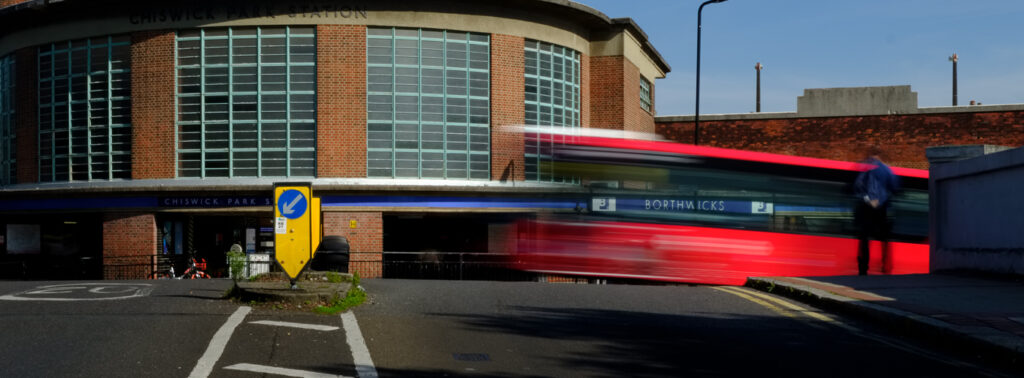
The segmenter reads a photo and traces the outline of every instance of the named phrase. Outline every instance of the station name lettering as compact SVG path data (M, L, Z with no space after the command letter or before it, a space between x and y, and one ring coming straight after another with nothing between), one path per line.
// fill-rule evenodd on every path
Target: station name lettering
M706 211L715 211L722 212L726 210L725 201L695 200L645 200L645 210L668 211L689 211L693 210Z
M168 207L227 207L250 206L268 206L272 205L270 198L248 197L169 197L167 198L161 198L160 202L161 206Z
M305 4L301 5L278 6L272 5L256 5L217 7L205 7L171 8L131 12L129 16L129 22L136 25L188 21L224 21L256 18L275 19L279 18L302 19L364 19L368 18L367 6L336 5L332 4Z

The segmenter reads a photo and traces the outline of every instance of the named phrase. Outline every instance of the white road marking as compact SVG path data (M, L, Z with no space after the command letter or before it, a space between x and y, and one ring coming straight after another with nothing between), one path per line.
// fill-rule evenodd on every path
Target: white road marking
M245 306L241 306L235 311L214 335L208 347L189 376L191 378L207 378L212 372L213 368L223 353L228 342L235 328L242 323L247 314L251 311L251 307Z
M82 283L78 284L66 284L42 286L34 289L12 294L0 296L0 300L21 301L84 301L117 300L141 297L149 295L153 289L150 284L143 284L133 283L129 284L121 283ZM65 293L70 297L55 297L52 295L64 295ZM93 297L73 297L87 295ZM96 295L104 295L102 298Z
M313 378L339 378L337 377L350 378L345 376L306 371L301 370L259 365L245 363L241 363L225 367L224 369L243 371L265 374L270 374L294 377Z
M252 324L257 324L273 326L291 327L294 328L307 329L321 331L331 331L338 330L340 327L315 324L311 324L290 322L276 321L263 320L259 321L248 322Z
M378 373L375 368L354 314L350 311L340 314L346 334L346 340L352 352L354 364L359 378L373 378L378 377Z

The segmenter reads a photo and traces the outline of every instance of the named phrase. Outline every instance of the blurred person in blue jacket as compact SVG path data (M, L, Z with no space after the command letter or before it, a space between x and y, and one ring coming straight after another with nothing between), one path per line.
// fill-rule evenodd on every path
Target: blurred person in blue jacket
M858 269L860 275L866 275L868 270L870 253L869 244L872 238L882 242L882 273L890 273L892 268L888 240L891 230L891 226L887 214L891 199L900 187L899 179L881 159L881 151L876 145L868 148L868 157L864 162L865 170L860 173L854 183L854 192L858 204L855 210L855 222L859 229Z

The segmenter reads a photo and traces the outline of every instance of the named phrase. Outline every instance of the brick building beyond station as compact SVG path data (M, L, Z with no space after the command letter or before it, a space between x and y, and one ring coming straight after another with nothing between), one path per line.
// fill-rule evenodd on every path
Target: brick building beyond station
M869 145L878 145L885 153L884 159L891 165L926 170L929 165L924 153L927 147L946 145L991 145L1024 146L1024 105L979 105L918 108L917 95L907 86L809 89L797 99L797 112L725 114L701 114L699 144L719 147L848 161L860 161ZM658 116L655 121L657 133L670 140L686 143L694 142L694 116Z

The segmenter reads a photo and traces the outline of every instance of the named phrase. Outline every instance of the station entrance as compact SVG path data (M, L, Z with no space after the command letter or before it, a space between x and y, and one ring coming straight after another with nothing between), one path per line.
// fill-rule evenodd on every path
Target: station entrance
M0 279L37 279L58 280L93 279L101 276L102 252L102 216L94 213L69 213L63 214L27 215L6 217L0 221Z
M523 279L521 274L507 269L511 251L507 248L511 227L517 217L508 214L424 213L398 214L383 215L383 278L463 279L514 280Z
M173 264L176 272L185 267L190 257L207 260L207 273L215 277L228 277L227 259L226 254L236 243L246 254L274 254L272 213L242 215L230 214L161 214L157 216L157 258L165 264Z

